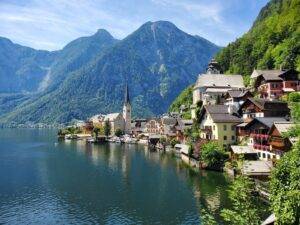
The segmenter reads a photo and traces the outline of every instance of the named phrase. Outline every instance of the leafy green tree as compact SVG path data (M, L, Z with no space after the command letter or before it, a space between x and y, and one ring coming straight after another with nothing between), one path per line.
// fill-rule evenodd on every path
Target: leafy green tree
M300 224L300 141L298 141L290 152L288 152L280 159L275 168L272 172L271 177L270 187L271 191L271 208L275 214L276 220L276 224L283 225L296 225ZM300 137L300 127L298 126L289 132L290 135Z
M118 128L117 130L116 128L115 134L118 138L119 137L123 135L123 131L122 130ZM108 135L107 134L107 136L108 136Z
M223 148L219 146L216 142L209 142L207 143L202 145L201 149L200 156L201 161L205 163L208 167L222 167L224 164L225 160L227 156Z
M110 122L107 120L106 119L104 126L104 134L105 136L109 136L111 133L111 129Z
M234 181L230 188L229 193L229 197L232 203L232 209L224 209L221 211L221 215L225 221L229 222L232 225L261 225L261 220L259 216L259 210L257 206L259 201L259 197L257 195L253 195L253 191L255 188L254 182L247 177L243 176L238 176Z

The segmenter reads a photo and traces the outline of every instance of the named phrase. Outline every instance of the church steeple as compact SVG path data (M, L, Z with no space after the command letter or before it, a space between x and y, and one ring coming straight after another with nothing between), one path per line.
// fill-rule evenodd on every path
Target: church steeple
M130 100L129 95L128 85L126 84L125 90L124 103L125 104L130 104Z
M130 102L129 93L128 85L126 84L124 96L123 114L124 124L124 130L125 134L131 134L131 106Z

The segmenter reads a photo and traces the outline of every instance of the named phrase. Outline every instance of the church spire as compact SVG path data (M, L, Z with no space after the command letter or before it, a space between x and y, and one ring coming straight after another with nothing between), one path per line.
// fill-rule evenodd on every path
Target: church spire
M125 93L124 100L124 104L130 104L129 92L127 83L126 82Z

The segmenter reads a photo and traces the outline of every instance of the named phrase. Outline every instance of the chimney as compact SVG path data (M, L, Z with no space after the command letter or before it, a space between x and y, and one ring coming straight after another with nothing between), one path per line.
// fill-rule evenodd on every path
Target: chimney
M234 105L230 104L228 106L228 113L232 115L232 114L236 113L236 107Z

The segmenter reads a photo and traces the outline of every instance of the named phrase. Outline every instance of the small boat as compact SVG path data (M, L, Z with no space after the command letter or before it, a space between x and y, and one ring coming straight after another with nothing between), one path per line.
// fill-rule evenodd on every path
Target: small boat
M87 141L85 142L90 143L95 143L95 139L94 138L90 138L85 140Z

